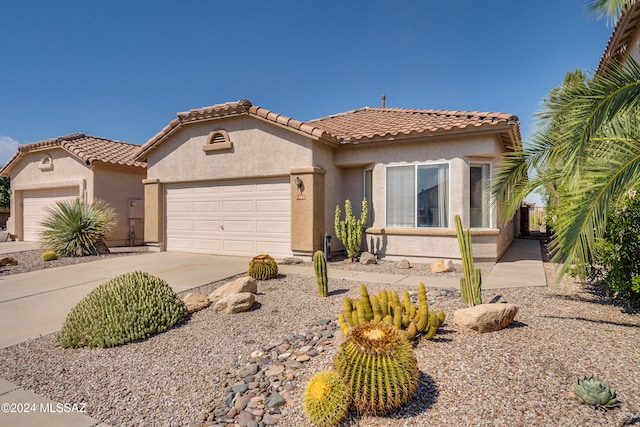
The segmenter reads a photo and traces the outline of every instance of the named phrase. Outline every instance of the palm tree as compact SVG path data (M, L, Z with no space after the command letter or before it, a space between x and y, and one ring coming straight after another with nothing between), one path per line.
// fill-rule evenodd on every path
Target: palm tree
M510 154L504 159L503 168L497 173L494 197L506 207L504 218L512 216L522 200L532 190L542 185L552 190L548 193L553 199L548 201L555 216L554 228L555 236L552 245L555 260L563 262L561 276L575 265L584 276L586 266L594 257L596 239L604 234L609 208L618 201L631 189L640 185L640 83L640 65L630 58L626 65L611 65L605 70L587 80L580 71L567 74L562 87L554 89L545 101L543 111L539 114L540 122L530 147ZM527 180L528 170L535 170L535 176Z
M600 19L601 18L606 17L609 24L614 24L621 15L626 6L635 3L636 0L595 0L587 5L588 12Z

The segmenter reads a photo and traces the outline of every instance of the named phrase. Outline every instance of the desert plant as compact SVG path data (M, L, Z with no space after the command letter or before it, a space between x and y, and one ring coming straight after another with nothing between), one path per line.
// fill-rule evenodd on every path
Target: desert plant
M261 254L256 256L251 260L249 264L248 271L249 276L257 280L267 280L272 279L277 277L278 271L278 267L276 262L270 255L266 254Z
M347 411L351 401L348 389L337 372L332 370L319 371L314 375L306 386L302 400L304 411L310 421L317 425L322 427L335 425L343 419Z
M117 277L99 286L82 299L69 313L56 338L61 347L111 347L124 344L135 340L147 338L154 334L166 331L183 320L188 313L184 304L165 281L143 272L130 272Z
M573 387L572 393L575 398L581 402L588 405L594 406L601 409L608 409L619 405L616 395L616 389L610 388L607 383L596 377L590 376L585 376L576 380Z
M481 287L482 281L480 269L474 267L473 255L472 250L471 234L469 229L463 230L460 215L455 215L454 219L456 228L456 232L461 255L463 270L463 278L460 279L460 291L462 300L471 307L477 305L482 304L482 292Z
M404 334L394 327L386 323L373 321L361 324L353 328L339 347L335 359L335 365L341 377L345 382L350 393L354 406L359 412L380 414L385 413L397 408L406 402L410 398L417 388L419 374L416 357L411 345Z
M336 237L341 241L347 252L347 256L352 260L359 255L364 227L367 221L368 213L368 207L366 198L362 200L362 209L360 219L357 219L353 214L350 200L345 200L345 218L341 221L342 213L339 205L336 206L334 222Z
M47 249L55 252L60 256L64 257L94 255L99 255L101 247L106 247L104 241L105 237L111 230L116 223L114 210L105 202L97 199L90 203L84 202L77 198L72 200L65 200L56 202L56 206L47 208L47 216L41 223L43 230L41 234L42 243Z
M339 323L343 333L347 335L352 328L360 324L372 321L382 321L403 331L408 339L419 338L431 339L445 319L445 315L443 311L436 312L429 309L424 283L420 283L418 289L419 302L417 307L411 302L409 292L405 290L401 302L396 291L382 290L379 294L370 297L364 283L360 287L360 299L353 300L347 296L342 303L344 311L339 314Z
M328 283L326 261L323 251L316 251L313 256L313 260L314 270L318 286L318 292L321 297L327 297L328 293Z
M41 256L42 261L46 262L49 261L56 260L58 259L58 255L53 251L45 251Z

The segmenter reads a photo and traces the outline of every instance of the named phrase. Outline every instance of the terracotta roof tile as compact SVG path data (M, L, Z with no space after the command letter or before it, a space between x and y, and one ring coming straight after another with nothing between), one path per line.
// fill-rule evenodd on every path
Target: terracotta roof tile
M210 120L233 115L248 115L257 117L319 138L325 135L324 131L300 121L276 113L261 107L252 105L251 101L244 99L237 102L228 102L198 109L194 109L187 112L178 113L176 118L150 139L141 147L136 156L136 160L145 160L149 152L153 150L155 146L182 126L194 122Z
M503 113L423 109L383 108L366 107L359 109L310 121L307 123L322 129L340 141L345 143L378 138L417 135L426 133L430 134L455 130L461 130L472 127L504 125L517 125L519 120L517 116Z
M343 143L396 136L430 134L473 127L507 125L514 127L515 139L520 139L518 116L502 113L443 110L431 110L367 107L306 122L302 122L252 104L249 100L244 99L237 102L230 102L192 110L181 113L159 132L142 146L136 156L136 160L146 160L148 153L182 126L199 121L211 120L234 115L244 115L253 116L303 133L316 138L323 138Z
M17 148L19 149L6 164L0 170L0 175L8 173L10 168L22 157L27 153L55 147L60 147L82 161L92 163L96 162L109 164L142 168L146 168L146 163L135 160L134 156L140 147L139 145L117 141L105 138L86 135L82 133L77 133L64 136L21 145Z

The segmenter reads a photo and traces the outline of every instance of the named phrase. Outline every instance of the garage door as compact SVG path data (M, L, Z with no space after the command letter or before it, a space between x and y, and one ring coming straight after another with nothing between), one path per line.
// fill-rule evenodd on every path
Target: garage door
M254 256L261 253L268 253L275 257L291 256L290 241L290 185L288 181L269 181L234 183L173 184L166 187L166 219L167 250L171 251L204 253L243 256Z
M73 199L78 197L78 187L66 187L62 188L39 190L31 190L23 192L23 241L40 241L39 233L43 228L39 225L45 218L47 214L45 208L48 207L55 207L56 201L68 200Z

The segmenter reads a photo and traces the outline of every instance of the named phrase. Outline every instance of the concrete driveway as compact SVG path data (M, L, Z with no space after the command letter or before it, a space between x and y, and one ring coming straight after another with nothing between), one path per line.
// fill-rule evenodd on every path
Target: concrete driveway
M4 348L21 342L60 330L68 313L82 298L99 285L118 275L132 271L144 271L163 279L177 292L186 291L205 284L227 278L247 271L249 258L165 252L158 252L110 259L42 270L21 274L0 277L0 348Z

